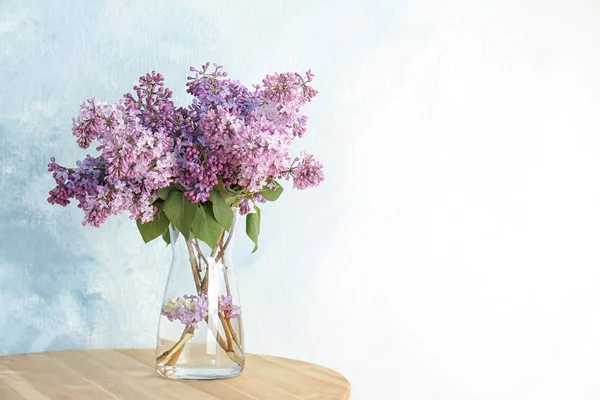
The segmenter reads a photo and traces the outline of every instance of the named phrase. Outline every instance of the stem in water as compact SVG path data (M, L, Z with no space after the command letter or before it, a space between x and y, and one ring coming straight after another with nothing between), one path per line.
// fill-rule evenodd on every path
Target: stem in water
M225 332L227 340L227 351L229 351L233 350L232 335L229 326L222 313L219 313L219 316L220 320Z
M193 337L194 331L194 327L187 326L184 330L178 342L170 349L162 353L157 359L157 363L168 363L165 365L174 365L181 352L185 343ZM178 352L177 358L173 359Z

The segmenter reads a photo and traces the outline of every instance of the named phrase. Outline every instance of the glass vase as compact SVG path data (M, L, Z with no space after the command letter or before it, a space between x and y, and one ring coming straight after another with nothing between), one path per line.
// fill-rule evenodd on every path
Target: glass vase
M163 301L158 331L156 355L156 367L159 373L167 378L183 380L203 380L235 377L241 373L245 365L243 328L239 294L231 260L238 213L235 208L233 221L229 232L223 230L214 249L197 239L192 233L188 240L171 224L169 231L173 258Z

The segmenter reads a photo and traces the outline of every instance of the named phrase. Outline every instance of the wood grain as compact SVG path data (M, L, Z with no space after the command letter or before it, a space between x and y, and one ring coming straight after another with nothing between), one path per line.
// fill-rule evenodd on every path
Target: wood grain
M230 379L211 381L176 381L160 377L154 368L154 350L84 350L16 355L0 357L0 400L66 400L70 399L101 400L109 399L130 400L187 400L350 400L350 384L341 374L323 367L300 361L278 357L247 354L246 367L240 376Z

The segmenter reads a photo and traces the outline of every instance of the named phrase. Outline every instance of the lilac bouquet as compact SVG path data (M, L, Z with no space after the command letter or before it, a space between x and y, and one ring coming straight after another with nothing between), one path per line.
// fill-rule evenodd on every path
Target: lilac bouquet
M237 81L231 80L219 65L206 63L199 69L191 68L192 76L188 77L187 92L193 96L191 104L177 108L171 99L172 91L165 87L162 75L154 71L141 77L138 84L115 105L90 98L82 104L79 115L73 119L72 131L80 147L85 149L96 143L96 155L88 155L73 168L61 166L52 158L48 167L57 184L50 192L49 203L65 206L74 198L85 215L83 224L99 227L112 215L128 212L131 219L135 219L143 240L148 242L160 237L175 250L179 248L188 253L190 270L173 272L179 264L174 261L169 279L187 279L183 285L168 284L162 308L157 345L157 369L162 375L182 379L202 379L235 376L245 365L241 310L232 272L225 254L233 235L237 215L246 215L246 232L257 248L260 229L260 203L277 200L283 191L280 181L291 179L296 189L318 186L323 179L322 165L312 155L303 152L293 158L288 150L294 139L303 137L308 119L299 110L318 93L311 86L313 75L309 69L304 76L294 73L267 75L261 84L248 88ZM184 350L197 346L207 349L218 343L219 352L212 351L208 357L195 358L200 352L192 351L182 357ZM172 330L183 329L178 340L170 338ZM209 357L214 364L205 364ZM185 241L177 241L180 234Z
M79 115L73 119L72 131L80 148L87 149L96 141L98 154L88 155L73 168L61 166L52 157L48 168L56 182L56 187L50 191L49 203L66 206L73 197L85 214L84 223L98 228L109 216L127 212L135 219L144 242L148 242L161 236L169 244L169 224L173 224L186 238L192 234L213 249L232 224L233 208L239 208L240 215L246 215L247 233L257 249L260 224L259 203L276 200L284 190L277 180L292 179L294 188L301 189L317 186L323 179L322 165L312 155L303 152L297 157L290 156L289 147L295 138L301 138L306 132L307 116L300 114L300 108L318 93L311 86L313 75L309 69L304 76L297 73L278 73L266 76L261 83L251 89L229 78L220 65L206 63L199 69L191 67L192 75L188 77L187 92L193 96L191 104L177 108L171 99L172 91L164 86L163 75L154 71L141 77L133 93L128 93L115 105L91 98L82 104Z

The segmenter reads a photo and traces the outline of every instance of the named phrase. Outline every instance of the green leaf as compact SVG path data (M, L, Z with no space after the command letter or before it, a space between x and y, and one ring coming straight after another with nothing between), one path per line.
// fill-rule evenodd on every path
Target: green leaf
M170 192L175 191L185 192L186 190L181 184L177 183L172 183L170 186L164 187L158 190L158 197L163 200L167 199Z
M274 201L278 199L282 193L283 192L283 188L277 181L273 183L277 184L277 188L273 189L272 189L268 187L263 188L260 192L263 197L267 200L270 201Z
M168 187L164 187L158 190L158 197L163 200L167 200L169 194L172 189L170 186Z
M186 239L188 238L191 230L192 223L195 217L198 206L190 201L182 192L176 191L171 191L169 194L167 199L164 204L164 212L177 229L183 234Z
M164 241L167 245L167 246L171 243L170 232L168 229L162 234L162 237Z
M184 186L178 183L174 183L171 185L172 189L173 190L177 190L183 192L187 191L186 190Z
M227 204L231 205L239 201L238 197L240 197L240 193L224 187L221 178L218 178L218 184L213 187L211 194L216 191L220 194L223 199Z
M210 197L209 199L212 204L212 210L215 218L224 229L228 231L231 227L233 220L233 212L230 204L224 198L219 191L215 190L210 192Z
M261 221L260 209L257 207L255 207L256 213L247 214L246 219L246 230L247 236L256 244L252 252L253 254L258 248L258 239L260 232L260 219Z
M155 239L164 233L165 231L168 232L169 222L170 222L167 216L160 206L153 220L146 223L141 223L138 219L136 222L138 229L145 243L147 243Z
M210 206L209 205L199 206L191 228L192 233L198 238L214 249L220 237L223 228L216 219Z

